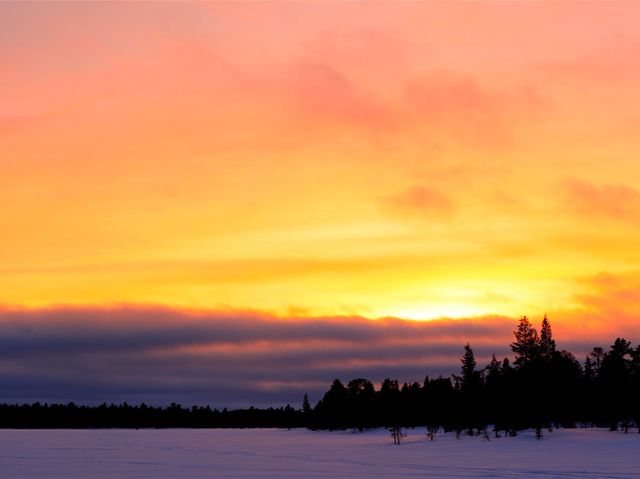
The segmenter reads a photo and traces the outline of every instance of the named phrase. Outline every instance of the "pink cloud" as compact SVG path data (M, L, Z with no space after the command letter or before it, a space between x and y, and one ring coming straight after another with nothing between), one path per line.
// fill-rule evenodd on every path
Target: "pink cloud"
M565 204L575 213L589 217L595 216L621 220L636 220L640 214L640 191L632 187L624 185L596 184L592 182L572 178L564 181L561 186Z
M410 217L421 219L446 219L452 216L455 211L455 205L451 199L446 195L432 188L420 185L416 185L402 192L392 196L386 197L383 201L383 208L393 215Z
M304 123L320 125L331 129L349 127L371 130L389 129L394 127L395 121L392 112L381 98L373 92L356 83L337 67L331 64L309 61L302 61L288 72L282 82L281 99L283 103L292 106L295 119Z
M410 81L406 88L406 99L416 116L415 121L422 122L442 131L455 140L481 146L493 147L511 144L515 137L516 127L524 122L537 119L550 108L549 102L531 85L510 85L508 89L491 87L471 75L458 72L442 71L432 71Z

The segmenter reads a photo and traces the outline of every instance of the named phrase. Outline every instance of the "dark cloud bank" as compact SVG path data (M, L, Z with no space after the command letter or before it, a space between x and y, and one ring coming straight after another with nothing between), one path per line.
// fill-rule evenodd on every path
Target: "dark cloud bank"
M494 352L500 357L507 355L515 319L500 317L422 322L388 319L372 320L356 317L283 319L257 313L192 312L150 307L119 307L115 308L62 308L39 310L0 309L0 379L2 386L2 402L76 402L86 404L123 401L161 405L174 401L187 405L205 403L217 408L292 404L298 406L305 392L316 402L335 377L347 381L356 377L365 377L377 382L389 376L404 381L422 381L425 375L448 375L459 370L459 359L465 342L471 343L481 364ZM562 343L562 347L576 352L588 350L594 344Z

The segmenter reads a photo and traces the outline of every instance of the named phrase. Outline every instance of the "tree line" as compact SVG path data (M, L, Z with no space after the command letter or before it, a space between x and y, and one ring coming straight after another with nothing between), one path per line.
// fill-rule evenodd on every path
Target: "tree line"
M213 409L208 406L194 406L190 408L174 403L167 407L159 407L149 406L143 403L139 405L131 405L127 403L93 406L84 406L73 403L63 404L36 403L20 405L12 404L0 404L0 428L49 428L66 429L124 428L280 428L306 427L302 411L291 406L261 409L252 407L245 409Z
M426 378L421 382L399 384L395 379L385 379L377 391L370 381L361 378L352 380L345 386L337 379L309 415L310 428L329 429L389 427L395 443L400 441L402 427L424 426L431 440L439 430L481 435L487 438L504 435L513 436L523 429L535 429L537 437L542 437L544 431L559 427L608 427L612 430L622 429L626 432L635 425L640 433L640 345L632 349L629 341L618 337L607 351L595 346L582 363L569 351L557 349L549 320L545 315L539 333L526 316L519 320L510 348L516 357L512 364L507 357L500 360L494 354L487 366L479 367L470 343L464 346L460 372L449 377Z
M487 365L479 367L470 343L464 346L459 373L448 377L426 378L422 382L402 383L388 377L376 388L372 382L363 378L352 379L345 385L337 378L314 408L305 394L301 409L288 405L280 408L212 409L208 406L187 408L174 403L167 407L121 404L117 405L81 406L74 404L0 404L0 428L159 428L182 427L191 428L306 427L312 429L346 429L389 428L395 443L400 443L403 427L425 427L427 436L433 440L439 431L452 431L489 437L512 436L525 429L534 429L540 438L544 431L559 427L608 427L612 430L640 428L640 345L632 349L630 342L618 337L608 350L596 346L581 363L571 352L557 349L549 320L545 316L539 332L525 316L519 320L510 348L515 357L512 364L507 357L499 360L494 354Z

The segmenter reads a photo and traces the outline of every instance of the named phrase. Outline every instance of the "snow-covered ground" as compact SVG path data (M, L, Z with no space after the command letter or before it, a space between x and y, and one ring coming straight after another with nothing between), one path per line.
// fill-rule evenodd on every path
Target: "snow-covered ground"
M0 430L0 478L61 478L70 479L119 478L187 479L196 478L395 478L401 477L458 478L640 478L640 434L613 433L603 430L561 430L546 434L543 440L537 441L531 433L524 433L515 438L494 439L488 442L476 437L461 436L458 441L453 434L440 434L434 442L427 442L422 429L407 430L408 435L400 446L394 446L386 431L350 432L312 432L305 430Z

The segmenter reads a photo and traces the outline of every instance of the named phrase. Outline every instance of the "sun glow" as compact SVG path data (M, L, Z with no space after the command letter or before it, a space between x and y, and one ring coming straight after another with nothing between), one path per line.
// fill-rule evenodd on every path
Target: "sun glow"
M390 313L381 314L376 311L375 316L381 315L394 317L417 321L430 320L445 318L457 319L460 318L469 318L483 316L491 314L493 310L480 308L472 304L452 303L444 303L442 304L427 304L385 309L380 311L390 311Z

